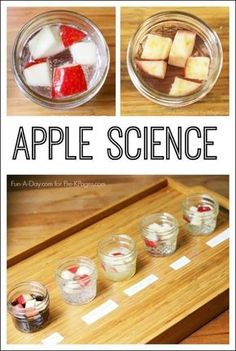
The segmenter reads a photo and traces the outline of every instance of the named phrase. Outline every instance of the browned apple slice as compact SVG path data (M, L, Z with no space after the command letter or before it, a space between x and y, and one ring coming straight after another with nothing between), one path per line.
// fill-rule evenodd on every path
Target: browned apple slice
M139 68L140 68L146 73L154 77L161 78L159 79L164 79L166 72L167 67L167 63L164 61L147 61L137 60L136 62Z
M201 56L203 57L189 57L186 64L185 73L185 78L201 80L207 80L209 72L210 60L210 58L209 57L205 57Z
M189 56L191 56L195 43L196 34L192 32L183 30L178 30L180 31L177 31L170 51L168 63L171 65L179 67L185 67L186 62Z
M198 83L194 82L179 78L180 77L175 77L175 79L171 87L169 94L171 96L185 96L189 94L194 92L196 90L201 86L201 83Z
M163 37L159 35L149 34L148 35L144 44L143 51L141 55L141 59L158 60L164 60L168 57L172 43L172 39L167 37Z

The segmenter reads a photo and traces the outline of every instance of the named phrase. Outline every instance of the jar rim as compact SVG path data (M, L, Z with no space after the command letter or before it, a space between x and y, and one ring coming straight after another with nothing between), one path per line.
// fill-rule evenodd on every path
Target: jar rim
M213 207L213 214L216 215L218 214L219 210L219 203L217 199L213 196L206 193L192 193L194 194L190 194L183 199L182 204L182 209L183 211L187 211L190 214L196 214L196 212L190 210L189 206L190 202L198 199L201 200L205 199L209 201ZM204 217L211 217L212 215L212 211L211 214L207 211L205 212L198 212L199 216Z
M8 311L11 312L12 307L13 307L10 300L10 295L16 290L22 287L26 286L33 285L40 288L44 291L44 295L46 300L49 301L49 293L47 288L46 287L46 286L39 282L35 281L24 281L19 283L18 283L11 289L9 291L7 295L7 299ZM45 304L45 300L39 302L37 309L38 307L39 309ZM23 308L23 311L25 311L25 308ZM32 289L33 291L33 288Z
M145 97L152 101L161 105L174 108L183 107L191 104L196 102L201 99L209 93L215 84L220 74L222 68L223 62L223 51L221 42L216 32L211 28L200 18L192 14L182 11L169 10L171 11L161 11L156 13L149 17L139 25L137 29L131 38L128 45L127 52L127 66L130 78L137 90ZM140 32L147 24L155 19L160 19L165 16L182 16L182 18L186 19L190 18L202 26L213 39L213 41L218 52L217 59L218 57L218 63L211 74L211 78L208 77L207 81L198 89L194 92L185 96L174 97L156 90L150 86L141 79L137 73L134 62L134 43L137 37ZM166 19L166 21L171 20L172 19Z
M142 217L141 216L140 222L141 226L145 226L145 224L143 222L149 218L154 217L158 218L165 217L172 221L173 221L173 222L175 226L179 226L178 222L176 218L176 217L171 214L167 212L152 212L147 214Z
M132 246L129 248L129 252L126 254L127 253L122 254L123 259L124 258L127 258L131 256L136 253L136 244L134 239L130 236L126 234L113 234L99 241L98 246L98 253L106 257L110 257L108 254L104 253L104 247L108 244L118 241L121 239L125 240ZM113 255L114 260L116 259L115 255L114 257ZM117 259L121 257L117 256Z
M59 264L56 269L56 276L60 279L64 280L66 279L62 278L61 274L63 270L63 268L68 262L68 268L71 264L72 265L77 263L78 264L83 261L88 263L91 270L91 276L95 278L96 278L96 265L94 261L88 257L86 256L70 256L72 257L67 257L61 260ZM68 281L72 281L74 279L67 279ZM69 264L70 261L70 265ZM64 269L66 269L65 267Z
M14 75L17 85L23 94L31 100L41 106L57 110L74 108L79 106L87 102L93 98L99 91L102 87L107 77L110 65L110 53L109 48L105 39L101 31L95 23L91 20L82 14L67 10L52 10L43 12L35 16L22 26L15 39L12 50L11 59L12 66ZM97 80L87 91L80 93L61 99L54 99L43 96L39 94L30 88L22 78L17 63L17 59L16 55L17 51L17 46L20 39L24 33L32 24L41 19L47 16L53 15L57 15L64 14L76 16L78 18L82 20L95 30L98 35L100 41L103 46L106 53L106 66L105 64L101 76Z

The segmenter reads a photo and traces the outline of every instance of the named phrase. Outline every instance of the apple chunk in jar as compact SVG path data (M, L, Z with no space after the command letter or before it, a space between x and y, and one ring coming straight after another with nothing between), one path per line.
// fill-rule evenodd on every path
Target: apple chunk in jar
M110 61L109 50L104 37L96 25L87 18L75 12L55 10L43 13L31 19L19 32L15 41L12 53L12 61L14 74L16 82L22 92L31 100L45 107L64 110L76 107L81 105L88 101L98 93L104 83L108 72Z
M97 288L97 276L96 267L93 261L89 258L81 256L77 258L69 258L62 261L57 269L56 274L57 282L62 296L67 303L75 305L80 305L88 303L93 300L96 296Z
M193 194L188 196L183 200L182 204L182 208L183 218L185 222L185 227L187 231L191 234L196 235L204 235L211 234L215 230L217 222L217 218L219 211L219 205L217 200L211 196L206 194Z
M151 255L156 256L164 256L169 255L175 252L177 244L177 238L179 230L178 222L175 217L170 214L166 213L152 213L154 214L149 214L143 217L140 224L141 230L141 234L144 242L145 248Z
M129 279L135 274L136 270L136 264L137 254L135 241L129 236L124 234L120 234L118 235L113 235L99 242L98 253L100 261L104 276L110 280L115 281L120 281Z
M31 37L27 42L23 51L22 63L23 67L23 73L27 84L39 94L53 99L57 99L82 93L87 91L93 79L98 61L98 54L96 45L86 33L72 26L66 25L46 25Z

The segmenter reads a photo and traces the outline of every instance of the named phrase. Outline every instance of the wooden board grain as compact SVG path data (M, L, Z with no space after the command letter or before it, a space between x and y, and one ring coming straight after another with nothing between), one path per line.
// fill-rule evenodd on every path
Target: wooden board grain
M98 177L64 176L13 176L8 178L8 231L7 240L8 246L7 250L8 266L13 264L24 258L29 256L60 239L70 235L80 226L85 226L108 213L108 209L115 211L117 204L123 204L125 199L129 199L139 191L149 188L153 183L162 178L157 176L144 177L144 176L129 177L103 176Z
M64 233L66 228L69 228L75 224L82 221L125 197L137 192L140 188L145 187L162 178L161 176L110 176L98 175L94 176L88 175L81 176L63 175L27 175L19 176L16 175L8 177L8 223L7 248L8 266L27 256L31 255L44 245L48 245L58 233ZM174 176L174 178L191 187L197 184L201 184L212 190L214 190L228 198L228 180L227 176L191 176Z
M81 343L85 344L98 343L128 343L179 342L180 333L182 338L206 322L210 318L221 312L227 307L228 281L228 240L212 249L206 245L206 241L228 227L228 212L222 209L218 218L217 228L213 234L206 237L196 237L188 235L182 226L183 222L180 210L180 202L190 190L171 181L166 187L124 208L112 215L84 229L70 237L28 258L8 269L8 289L18 282L26 279L41 281L49 288L51 299L51 317L50 324L44 329L34 334L24 334L15 330L9 316L8 323L8 343L40 343L42 339L56 331L61 333L64 337L63 343ZM136 240L139 255L136 275L129 281L114 283L104 279L99 267L98 296L90 304L76 307L65 304L60 296L54 277L56 266L61 258L74 255L87 255L97 262L97 242L109 234L123 232L130 235ZM138 228L139 220L145 213L155 211L168 211L177 217L180 223L180 231L177 250L172 256L161 258L151 257L144 251ZM120 306L116 310L99 321L88 327L81 319L81 317L110 298L117 302ZM147 289L131 297L127 297L122 291L139 281L151 273L158 274L159 280ZM177 271L170 270L169 264L184 255L191 259L191 264ZM171 339L162 338L171 330ZM191 330L188 317L192 315L198 317L191 320ZM206 313L199 313L202 309ZM186 324L180 323L187 320Z
M228 344L229 342L229 310L227 310L208 323L188 337L181 341L182 344Z
M9 7L7 13L7 98L7 114L10 116L93 116L115 116L115 8L109 7L55 7L52 8L48 7ZM11 52L15 38L20 28L33 17L41 13L52 10L59 10L57 9L74 11L83 15L90 19L99 27L105 38L109 47L111 58L110 69L106 80L103 86L97 95L90 101L84 105L77 108L65 111L51 110L40 106L27 99L20 91L15 82L11 66Z
M217 116L229 116L229 9L226 7L175 7L162 7L123 7L121 10L121 112L122 116L169 116L179 115L184 116L206 116L210 115ZM158 12L168 10L178 10L185 11L191 14L198 16L217 32L222 44L224 55L223 67L219 78L214 87L208 95L200 101L192 105L177 109L172 109L153 103L141 95L136 89L132 83L127 70L126 57L127 49L129 41L139 25L148 17Z

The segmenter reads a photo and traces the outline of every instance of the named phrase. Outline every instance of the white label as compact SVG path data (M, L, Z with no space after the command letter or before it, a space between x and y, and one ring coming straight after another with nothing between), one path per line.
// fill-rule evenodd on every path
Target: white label
M182 256L181 258L171 264L170 265L171 268L175 270L177 270L181 268L191 262L191 260L185 256Z
M226 229L226 230L221 233L217 235L213 238L206 242L206 244L212 248L216 246L229 238L229 228Z
M80 318L89 325L95 322L101 318L108 314L114 310L119 306L117 303L112 300L108 300L108 301L104 303L90 312L86 315Z
M52 334L48 337L42 340L42 343L45 345L54 345L60 343L64 338L60 333L56 332Z
M153 274L152 274L147 277L129 288L125 290L124 291L125 294L129 296L133 296L133 295L149 286L151 284L158 280L159 278Z

